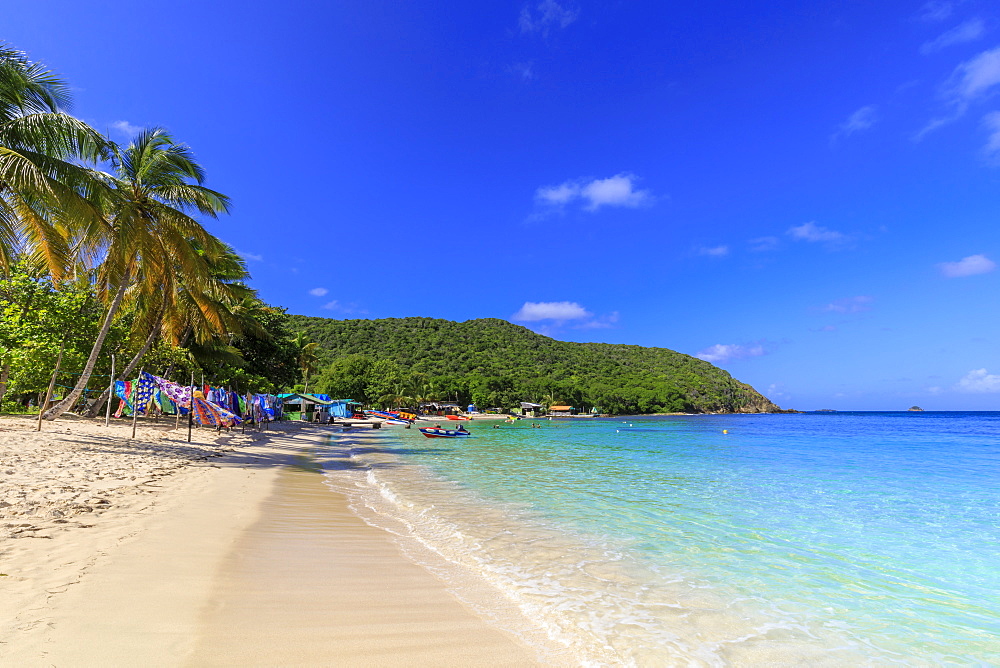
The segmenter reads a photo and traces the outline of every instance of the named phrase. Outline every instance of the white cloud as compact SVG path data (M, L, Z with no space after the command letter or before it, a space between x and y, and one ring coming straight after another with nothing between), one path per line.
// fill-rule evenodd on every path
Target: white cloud
M111 127L126 137L130 139L141 132L144 128L140 126L136 126L124 120L120 120L111 123Z
M524 81L532 81L535 77L533 66L533 62L529 61L527 62L519 62L508 66L507 71L519 77Z
M950 93L962 101L968 101L981 95L1000 82L1000 46L991 50L983 52L972 59L959 65L952 76Z
M818 225L814 222L807 222L802 225L791 227L787 232L793 239L802 241L813 242L833 242L842 241L847 238L841 233Z
M536 200L548 205L564 205L580 196L580 186L571 182L566 182L561 185L542 187L536 191Z
M595 211L603 206L616 206L634 208L650 203L653 199L649 191L635 189L635 178L632 174L623 173L603 179L568 181L556 186L546 186L538 188L535 195L536 201L545 205L561 207L575 201L583 201L583 208L588 211Z
M989 92L995 86L1000 83L1000 46L991 50L984 51L973 58L958 65L943 89L943 96L952 109L951 114L930 120L914 137L918 141L930 132L963 117L971 103Z
M947 31L933 40L924 43L919 50L926 55L940 50L949 46L970 42L980 38L985 33L985 26L982 20L977 18L965 22Z
M857 296L849 298L839 299L825 306L821 310L826 312L843 313L857 313L867 311L871 309L870 304L875 300L869 296Z
M586 321L574 327L578 329L601 329L614 328L616 324L620 319L620 315L618 311L614 311L609 314L601 316L592 320Z
M995 158L1000 157L1000 112L994 111L985 115L983 119L983 124L989 133L986 145L983 150L988 157Z
M842 137L846 138L857 132L869 129L877 122L877 107L873 105L869 105L861 108L850 115L846 121L839 126L837 132L833 135L832 141Z
M522 33L540 33L544 36L548 35L552 28L566 28L578 18L578 12L563 6L554 0L541 0L533 11L529 6L523 7L519 17L519 24Z
M634 191L633 176L626 174L620 174L613 177L591 181L582 188L581 196L590 201L585 208L589 210L595 210L602 206L615 206L636 207L645 204L650 198L648 191Z
M950 278L963 277L988 273L996 269L996 263L981 254L966 257L956 262L942 262L938 266L943 276Z
M985 368L969 371L957 384L955 389L962 392L973 393L993 393L1000 392L1000 375L989 374Z
M719 363L724 363L733 360L761 356L766 354L764 347L760 344L743 345L733 344L716 344L697 353L696 357L714 364Z
M918 16L920 20L928 22L939 22L945 20L952 15L953 5L951 2L940 0L931 0L923 5Z
M235 252L246 260L251 261L262 261L264 256L260 255L251 253L234 248Z
M779 238L772 236L766 236L749 240L748 243L750 246L749 250L752 252L766 252L774 250L779 246Z
M773 400L786 400L791 399L791 395L787 394L784 390L784 385L779 383L771 383L768 387L764 394L769 398Z
M309 290L309 294L313 296L320 297L324 296L329 293L328 289L321 287L317 287Z
M725 245L719 245L721 246L709 247L702 247L698 249L698 254L713 257L723 257L728 255L730 251L729 247Z
M321 308L340 312L346 314L368 314L367 310L360 308L356 303L347 304L343 304L336 300L325 303Z
M517 313L512 316L513 320L532 322L547 320L563 321L589 318L593 315L576 302L563 301L561 302L526 302Z

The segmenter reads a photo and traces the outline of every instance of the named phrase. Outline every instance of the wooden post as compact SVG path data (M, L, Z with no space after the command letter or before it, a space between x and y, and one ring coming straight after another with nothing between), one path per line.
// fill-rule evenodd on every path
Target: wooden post
M106 410L106 415L105 426L108 427L110 423L111 408L113 401L116 396L115 391L115 363L116 359L114 354L112 354L111 372L109 386L109 395Z
M175 431L179 429L180 410L180 406L175 401Z
M132 435L133 440L135 437L137 422L137 418L139 410L138 400L139 396L139 385L142 380L142 375L145 368L141 368L138 380L135 386L136 392L136 400L133 406Z
M42 417L51 399L61 363L65 346L66 339L64 337L59 351L54 371L43 402L40 407L36 431L41 431Z
M241 424L241 433L245 435L245 426L246 418L245 411L240 411L242 412L241 419L242 417ZM239 410L239 400L241 395L239 393L239 387L236 383L236 395L237 397L236 402L237 410Z
M194 373L192 370L190 384L191 393L189 407L188 432L187 441L191 443L193 418L194 399L194 387L193 383L194 379Z

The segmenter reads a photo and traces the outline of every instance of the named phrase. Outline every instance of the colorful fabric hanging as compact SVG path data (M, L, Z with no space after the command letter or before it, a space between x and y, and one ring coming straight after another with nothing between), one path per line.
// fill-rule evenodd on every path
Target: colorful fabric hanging
M157 396L157 400L161 410L165 414L175 414L177 409L174 403L164 391L158 389Z
M186 408L190 406L191 394L191 386L182 386L157 376L151 376L156 385L164 392L175 405Z
M130 399L132 382L130 381L115 381L115 393L131 411L132 405ZM118 412L121 413L121 407L120 405Z
M198 424L203 425L230 427L240 423L242 420L233 413L218 405L205 399L200 392L195 392L193 403L193 418Z
M143 372L135 385L135 410L140 414L145 414L149 404L153 397L156 386L152 375L146 372Z

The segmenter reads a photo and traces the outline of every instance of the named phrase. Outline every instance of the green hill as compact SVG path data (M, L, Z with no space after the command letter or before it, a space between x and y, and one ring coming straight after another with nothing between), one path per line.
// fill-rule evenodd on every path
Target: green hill
M312 386L318 391L378 403L408 403L423 399L451 399L463 403L471 401L482 407L509 408L522 401L550 404L569 404L587 410L595 406L604 413L697 412L774 412L780 409L748 385L733 379L727 372L704 361L668 349L612 344L562 342L499 319L482 319L459 322L428 318L360 320L338 320L290 315L292 328L319 344L320 371Z

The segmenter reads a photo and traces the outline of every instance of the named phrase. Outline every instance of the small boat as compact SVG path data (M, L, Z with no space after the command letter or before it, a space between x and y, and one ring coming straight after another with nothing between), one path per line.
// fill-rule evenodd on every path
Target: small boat
M448 416L444 416L449 420L456 421L467 421L471 420L471 418L464 416L450 415L446 415Z
M384 423L390 425L409 425L412 423L408 420L396 418L389 418L384 420Z
M427 438L442 438L465 437L471 436L471 434L464 430L449 430L436 427L430 428L419 428L420 432Z

